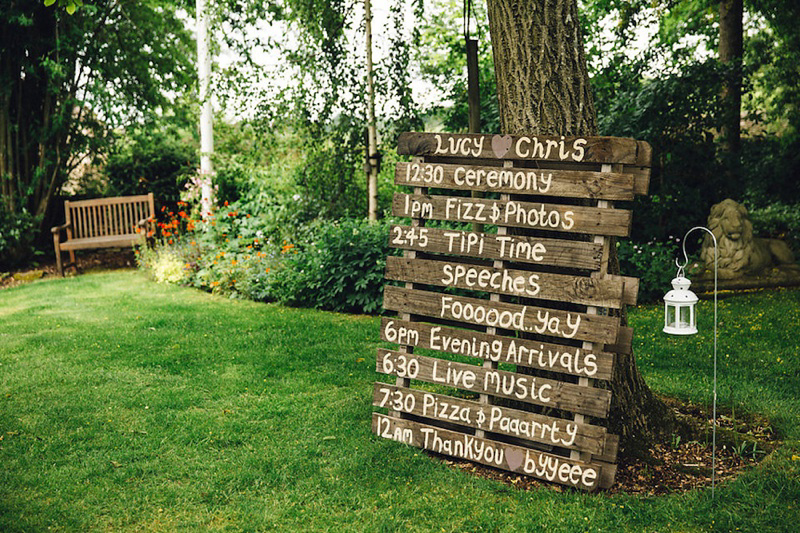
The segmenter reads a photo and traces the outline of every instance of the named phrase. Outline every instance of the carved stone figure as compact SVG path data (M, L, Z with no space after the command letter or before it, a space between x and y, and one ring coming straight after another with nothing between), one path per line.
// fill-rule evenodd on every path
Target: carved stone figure
M707 223L717 240L719 249L718 272L720 279L731 279L760 274L768 268L794 265L793 254L785 242L775 239L754 238L752 225L745 207L731 199L726 199L712 207ZM707 270L714 272L714 247L710 236L706 236L701 249L701 258Z

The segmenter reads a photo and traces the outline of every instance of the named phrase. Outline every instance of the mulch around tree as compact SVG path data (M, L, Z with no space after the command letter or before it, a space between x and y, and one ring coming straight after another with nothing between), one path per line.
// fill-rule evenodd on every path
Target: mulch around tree
M679 417L686 419L698 429L693 439L679 439L673 436L669 442L656 443L647 453L634 456L621 453L618 459L615 484L605 492L651 495L678 493L711 486L712 455L711 428L712 416L709 408L683 403L673 399L663 398ZM730 413L717 413L716 483L720 484L735 478L746 469L756 464L780 444L766 419L755 416L733 418ZM453 467L487 478L499 481L522 490L534 490L543 486L557 491L572 490L559 485L469 462L430 453L428 454ZM129 249L108 249L76 253L79 272L132 268L136 266L134 252ZM0 290L29 282L27 278L40 279L58 276L54 258L49 262L10 272L0 280ZM77 275L73 267L66 272L67 277ZM15 274L24 279L15 279Z
M671 437L669 442L657 443L645 453L634 455L619 454L614 486L604 492L611 494L620 493L650 495L661 495L679 493L712 486L712 415L710 409L668 398L662 398L680 417L686 419L698 429L694 439L686 440ZM756 464L778 447L780 443L767 420L756 416L734 419L728 414L717 412L716 476L715 483L719 485L735 478L744 471ZM428 454L453 467L486 478L499 481L522 490L535 490L544 486L556 491L576 490L556 484L432 453Z
M78 272L85 272L131 268L136 266L135 256L132 249L124 249L111 248L98 250L80 251L76 252L76 259L78 266ZM22 268L15 269L10 272L0 272L0 290L36 280L58 277L55 257L40 260L37 265L32 265ZM72 276L76 275L75 267L65 270L65 276ZM68 261L68 254L64 253L62 260Z

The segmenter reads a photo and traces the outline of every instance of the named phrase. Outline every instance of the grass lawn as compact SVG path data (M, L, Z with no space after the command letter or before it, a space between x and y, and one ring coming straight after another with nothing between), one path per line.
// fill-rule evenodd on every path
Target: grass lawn
M372 384L375 380L375 350L380 344L378 319L227 300L194 290L152 283L135 271L119 271L29 284L0 292L0 531L521 531L797 531L800 512L800 291L774 291L730 297L720 302L719 404L768 416L785 445L735 481L717 486L715 502L707 490L657 497L562 492L548 488L527 492L449 468L418 450L370 434ZM701 335L683 339L663 335L660 305L631 310L639 365L652 386L661 393L702 402L709 400L711 373L711 304L702 302Z

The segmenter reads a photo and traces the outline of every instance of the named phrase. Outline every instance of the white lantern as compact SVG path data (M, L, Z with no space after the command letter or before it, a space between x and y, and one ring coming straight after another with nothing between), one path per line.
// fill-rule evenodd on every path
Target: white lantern
M692 282L684 276L684 270L689 261L686 249L686 242L690 233L696 230L705 231L712 240L714 247L714 333L713 356L713 405L712 458L712 499L715 493L716 461L716 435L717 371L717 311L718 277L718 244L716 238L711 230L701 226L697 226L690 229L683 238L683 251L684 261L682 265L676 258L676 264L678 268L677 276L672 281L673 290L669 291L664 297L665 309L665 318L663 331L668 334L679 335L690 335L698 332L696 325L696 305L699 299L689 288Z
M689 288L692 282L681 274L683 273L679 270L678 276L671 281L673 289L664 296L665 311L663 332L675 335L688 335L697 333L696 320L696 305L698 301L698 297Z

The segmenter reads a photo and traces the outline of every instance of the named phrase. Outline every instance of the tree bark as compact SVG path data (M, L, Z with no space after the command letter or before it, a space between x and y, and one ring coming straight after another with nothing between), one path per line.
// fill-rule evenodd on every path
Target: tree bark
M508 134L535 133L546 135L596 135L596 116L588 77L576 2L572 0L488 0L488 11L490 31L493 49L499 106L501 129Z
M724 149L731 155L739 155L741 144L741 104L742 78L741 63L743 52L743 0L721 0L719 6L719 41L718 52L719 62L732 66L732 71L724 84L721 96L724 108L724 120L721 133Z
M502 133L518 135L597 135L597 123L580 30L576 0L488 0L489 25L493 48ZM609 385L613 396L608 422L611 432L620 436L620 450L629 452L645 447L658 437L671 434L677 428L674 414L649 388L638 370L634 355L617 354L614 377ZM609 274L617 274L619 270L615 247L611 242ZM624 308L620 317L625 324Z

